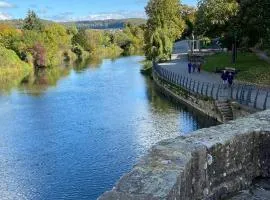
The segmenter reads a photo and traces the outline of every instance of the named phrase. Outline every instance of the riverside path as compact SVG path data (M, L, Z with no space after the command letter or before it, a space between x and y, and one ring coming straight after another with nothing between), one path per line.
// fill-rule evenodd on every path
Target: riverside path
M232 99L242 104L259 109L270 109L270 88L257 86L256 85L239 83L236 80L232 88L223 87L221 77L220 79L220 74L212 73L207 72L202 69L201 73L196 72L188 74L188 59L187 55L189 50L189 46L187 41L183 40L175 43L171 60L164 63L159 63L158 65L160 76L167 76L163 78L168 78L174 82L182 86L185 85L186 89L190 90L194 92L199 92L208 96L217 97L213 99L220 100L230 100ZM185 81L181 85L181 80L179 81L180 78L186 80L187 84L184 83ZM175 81L167 75L174 77L176 77ZM199 86L197 88L196 82Z

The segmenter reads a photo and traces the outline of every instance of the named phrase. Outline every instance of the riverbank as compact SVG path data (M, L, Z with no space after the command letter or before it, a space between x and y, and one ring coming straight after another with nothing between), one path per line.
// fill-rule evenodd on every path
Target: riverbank
M19 57L14 51L7 49L3 47L0 47L0 59L3 61L0 65L0 91L9 92L12 88L17 87L22 84L34 82L34 80L38 80L38 83L42 79L43 86L48 85L55 85L59 78L73 67L77 69L86 67L87 63L93 63L97 64L102 62L103 59L115 59L121 57L123 51L120 47L116 46L101 48L91 53L84 51L81 52L79 58L71 51L64 53L59 51L59 55L57 65L44 67L35 67L30 59L29 63L22 61ZM43 78L39 77L42 76Z
M5 64L0 67L0 81L4 82L1 87L7 85L15 85L28 75L25 69L26 65L32 66L32 71L41 68L52 68L60 66L64 63L68 63L72 64L75 60L84 60L88 57L95 57L108 58L117 57L121 55L131 55L143 49L144 43L143 37L144 33L143 27L131 24L128 25L122 30L111 31L107 30L81 29L78 30L75 25L64 25L53 22L46 22L38 17L34 11L29 10L28 14L23 22L20 26L15 26L4 21L0 22L0 30L1 60L4 60ZM8 54L12 54L11 58Z

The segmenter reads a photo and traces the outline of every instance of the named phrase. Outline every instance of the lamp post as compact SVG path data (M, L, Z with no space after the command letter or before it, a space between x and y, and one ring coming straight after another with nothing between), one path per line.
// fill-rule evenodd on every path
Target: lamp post
M192 31L192 55L194 52L194 35Z
M235 30L234 32L234 39L232 47L233 47L232 52L232 61L234 65L236 63L237 53L237 46L236 42L237 38Z

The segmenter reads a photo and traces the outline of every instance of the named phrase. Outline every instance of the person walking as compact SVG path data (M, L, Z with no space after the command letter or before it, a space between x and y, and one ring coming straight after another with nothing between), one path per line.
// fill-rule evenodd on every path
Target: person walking
M201 71L202 65L203 64L199 62L198 65L198 73L202 72Z
M221 79L223 80L223 84L226 88L227 81L228 79L228 75L226 71L227 70L223 70L222 74L221 75Z
M192 63L190 61L188 64L188 73L190 74L191 73Z
M232 86L234 78L234 75L230 72L228 76L228 81L230 88Z
M192 66L193 68L193 74L195 72L196 68L196 63L194 62Z

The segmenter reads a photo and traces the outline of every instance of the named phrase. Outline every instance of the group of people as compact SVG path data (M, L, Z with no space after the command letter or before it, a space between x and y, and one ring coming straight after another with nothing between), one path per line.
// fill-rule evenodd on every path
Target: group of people
M223 81L224 86L226 86L228 83L230 87L233 83L234 77L234 73L232 72L226 71L228 70L223 70L221 76L221 78Z
M201 62L192 62L194 63L190 62L188 64L188 73L190 74L192 71L194 73L196 70L197 68L197 72L200 73L201 72L202 64Z

